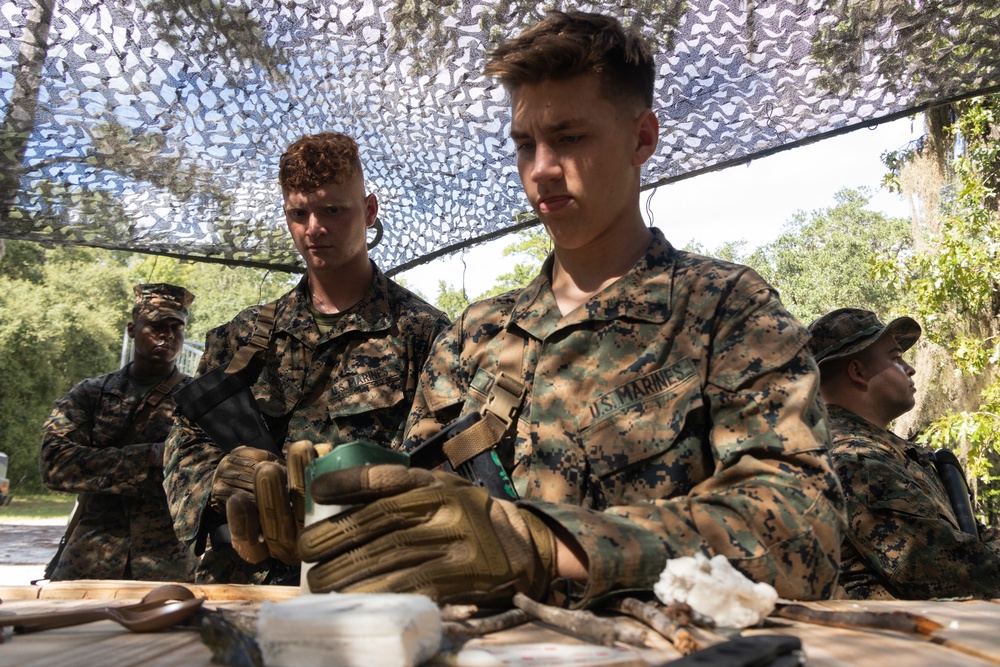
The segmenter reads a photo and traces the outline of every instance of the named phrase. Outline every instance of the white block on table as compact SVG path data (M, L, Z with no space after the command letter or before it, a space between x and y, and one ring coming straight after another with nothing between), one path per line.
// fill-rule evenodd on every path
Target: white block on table
M398 594L328 594L310 595L276 603L264 602L257 619L257 640L266 667L414 667L434 656L439 650L442 634L440 610L427 596Z

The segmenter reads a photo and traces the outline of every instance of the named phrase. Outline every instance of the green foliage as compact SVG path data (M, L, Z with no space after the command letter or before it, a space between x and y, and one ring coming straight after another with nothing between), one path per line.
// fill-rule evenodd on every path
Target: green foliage
M43 493L19 493L14 491L10 505L0 508L0 522L12 522L17 520L63 518L68 520L76 498L75 495L55 492Z
M934 449L946 448L964 453L967 458L966 475L979 481L977 502L983 523L993 523L1000 512L1000 477L996 473L997 461L1000 450L996 441L997 430L1000 426L1000 382L994 382L982 392L982 404L975 411L957 411L947 413L932 422L921 434L918 441Z
M537 276L542 264L552 249L552 243L544 228L540 227L519 232L517 241L503 249L504 257L521 257L523 261L517 261L511 271L498 277L496 285L478 298L482 299L525 287Z
M0 276L15 279L21 279L33 283L37 283L43 280L42 270L44 255L42 247L36 244L13 241L6 241L3 245L4 251L0 256Z
M183 285L196 294L187 333L188 340L202 340L207 330L227 321L245 307L277 298L294 284L296 278L260 270L71 246L49 249L29 242L5 241L5 252L0 262L0 378L0 446L10 458L9 476L15 494L41 490L38 461L42 425L50 413L54 401L80 380L118 369L125 326L131 318L134 283L167 282Z
M747 250L747 242L743 239L733 241L728 241L721 246L713 250L710 250L700 243L696 242L689 243L684 249L697 254L709 256L729 262L740 263L746 263L750 256Z
M454 288L444 281L440 279L438 293L435 306L445 312L452 321L457 320L465 309L470 305L470 301L464 288Z
M40 490L38 459L41 426L51 410L53 401L80 379L117 369L120 354L122 330L129 316L122 306L129 298L127 267L106 251L77 248L63 248L44 251L44 261L29 271L7 268L7 261L34 255L30 249L18 248L23 242L7 241L8 253L0 267L0 378L0 431L3 435L2 446L10 458L9 476L13 490Z
M519 257L523 260L516 262L511 271L499 276L494 286L474 299L469 298L464 288L456 288L443 281L439 281L439 290L435 305L448 314L454 321L470 303L507 292L525 287L537 276L542 264L552 249L551 241L543 228L539 227L519 232L514 243L504 248L503 253L505 257Z
M956 120L950 130L964 148L963 153L952 161L953 182L942 200L940 229L929 236L928 249L899 262L899 283L916 297L916 314L923 322L926 336L949 350L957 368L969 378L991 372L991 380L981 393L981 403L976 409L951 412L934 421L922 435L922 441L933 446L960 446L968 455L970 472L986 487L985 499L993 514L1000 505L1000 486L994 472L994 461L1000 450L996 435L1000 430L1000 376L996 372L1000 356L1000 220L996 203L1000 179L1000 96L993 95L964 102L956 106Z
M879 212L866 210L871 194L865 189L843 189L836 193L834 206L808 213L800 211L784 226L782 234L774 241L764 245L747 255L742 241L732 242L709 254L722 259L744 263L754 268L778 290L786 307L803 322L807 323L832 310L842 307L858 307L884 313L899 307L900 288L891 281L873 280L874 273L881 262L911 253L912 241L909 223L904 219L890 218Z
M191 270L185 286L197 296L192 307L187 335L190 340L203 340L208 330L227 322L248 306L266 303L275 299L291 289L298 282L299 276L243 267L233 267L219 264L191 263Z
M922 152L926 143L926 137L920 137L901 149L885 151L880 157L888 172L883 176L881 185L892 193L901 193L902 189L900 178L902 168Z
M995 365L998 355L996 341L982 338L982 325L988 326L1000 312L1000 217L997 211L997 184L1000 177L1000 145L995 137L1000 125L1000 95L964 103L951 131L964 140L965 153L952 161L953 184L942 200L940 230L929 234L929 249L899 263L900 282L916 296L917 313L923 320L929 338L951 349L960 369L969 373L980 373L991 360Z

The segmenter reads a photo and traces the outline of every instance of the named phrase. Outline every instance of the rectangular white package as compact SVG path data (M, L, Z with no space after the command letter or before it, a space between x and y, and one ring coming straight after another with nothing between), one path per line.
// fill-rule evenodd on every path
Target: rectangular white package
M439 650L442 634L440 610L427 596L398 594L333 594L307 595L287 601L263 603L257 622L257 640L266 667L414 667L434 656Z

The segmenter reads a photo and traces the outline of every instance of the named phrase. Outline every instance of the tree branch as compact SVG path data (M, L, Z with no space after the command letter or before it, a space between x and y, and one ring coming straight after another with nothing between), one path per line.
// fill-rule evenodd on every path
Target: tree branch
M689 629L671 619L667 614L661 611L651 604L643 602L635 598L625 598L609 605L610 609L626 614L641 621L668 640L683 655L687 655L703 648Z
M646 632L624 622L620 619L611 619L599 617L588 611L563 609L546 605L530 599L520 592L513 597L513 605L539 620L610 648L619 642L635 646L646 646Z

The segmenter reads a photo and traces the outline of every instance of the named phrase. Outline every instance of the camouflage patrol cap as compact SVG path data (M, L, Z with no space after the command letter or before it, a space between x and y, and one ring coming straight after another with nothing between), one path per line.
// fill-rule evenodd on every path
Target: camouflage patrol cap
M188 310L195 297L186 288L164 283L142 284L134 286L135 301L133 309L133 317L142 315L152 322L170 318L175 318L186 324L188 317Z
M874 312L855 308L841 308L822 316L808 326L812 336L810 348L817 363L845 357L861 352L887 333L893 334L903 351L909 349L921 336L921 328L915 320L906 316L894 319L887 326L881 323Z

